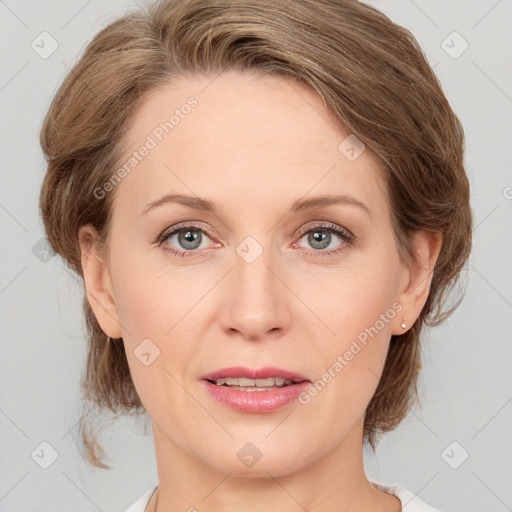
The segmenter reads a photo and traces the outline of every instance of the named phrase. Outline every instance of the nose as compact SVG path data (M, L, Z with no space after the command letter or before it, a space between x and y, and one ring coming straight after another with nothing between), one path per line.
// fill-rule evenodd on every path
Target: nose
M291 322L291 306L290 301L293 294L288 289L276 263L269 252L264 251L254 262L248 262L237 254L235 258L233 270L229 273L225 294L225 300L220 312L221 327L230 337L237 336L252 341L264 340L270 337L276 338L284 335L289 331Z

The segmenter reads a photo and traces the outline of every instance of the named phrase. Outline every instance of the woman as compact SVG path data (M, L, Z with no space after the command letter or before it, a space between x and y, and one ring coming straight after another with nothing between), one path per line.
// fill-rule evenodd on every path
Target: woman
M90 342L83 388L85 402L115 412L147 412L152 420L159 480L128 511L258 511L279 510L436 511L401 486L368 481L363 467L363 442L374 448L380 435L397 427L415 401L421 354L420 337L425 326L440 324L457 305L445 309L444 301L469 257L472 224L468 181L463 167L464 133L413 35L373 8L352 0L193 0L186 2L164 0L112 22L94 38L59 90L44 121L40 140L49 165L41 191L41 212L50 244L85 282L84 307ZM87 457L95 466L104 467L101 447L84 421L82 428Z

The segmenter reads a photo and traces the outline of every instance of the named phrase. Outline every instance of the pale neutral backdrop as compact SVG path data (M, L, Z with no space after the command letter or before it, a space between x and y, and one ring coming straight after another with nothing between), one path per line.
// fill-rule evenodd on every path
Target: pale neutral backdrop
M97 30L136 3L120 0L62 0L58 1L0 0L0 35L2 54L0 73L0 170L0 224L2 232L0 279L1 340L0 377L0 512L122 511L158 480L149 421L122 418L107 429L104 438L113 471L92 470L83 460L77 448L77 421L80 413L79 378L84 362L85 346L81 313L81 287L60 261L47 252L37 206L44 165L38 141L41 120L65 74ZM444 512L499 512L512 510L512 379L510 370L512 357L512 172L511 168L512 70L509 57L512 46L512 0L372 0L372 4L412 31L423 47L465 129L467 140L467 167L470 178L475 219L475 248L465 277L467 292L463 304L446 325L433 329L425 340L423 377L420 384L422 407L415 407L401 426L382 440L376 458L366 453L368 477L387 483L399 483Z

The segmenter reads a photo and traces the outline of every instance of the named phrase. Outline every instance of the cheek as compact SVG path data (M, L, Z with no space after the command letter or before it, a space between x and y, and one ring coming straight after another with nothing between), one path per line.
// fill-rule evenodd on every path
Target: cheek
M335 271L324 275L311 275L306 281L302 278L297 284L298 294L306 295L308 305L318 319L322 321L320 325L323 339L322 346L331 355L350 345L351 339L364 338L366 330L371 330L375 337L375 327L384 337L390 333L390 322L396 314L397 305L398 285L400 277L398 259L395 254L383 252L370 258L360 258L355 264L342 267ZM314 283L316 286L307 286L306 283Z
M198 350L198 340L202 339L199 331L202 323L198 316L201 312L201 302L215 283L211 275L198 277L197 271L166 272L147 263L148 258L133 251L125 258L119 256L124 253L120 242L116 251L112 253L112 278L115 294L117 312L122 327L124 344L132 378L140 398L147 409L152 410L159 405L155 401L165 400L162 394L164 389L170 392L177 389L172 376L181 382L194 355Z
M160 264L157 268L152 262L150 255L141 250L123 251L122 246L123 241L119 241L112 253L113 284L116 298L116 307L125 336L125 340L133 344L139 343L145 338L153 339L158 345L163 345L173 334L187 314L204 294L208 291L209 283L197 278L193 271L187 272L171 272Z
M359 261L358 268L352 267L343 269L336 275L324 280L317 280L316 292L310 298L312 307L325 324L321 328L322 335L315 334L316 344L310 348L315 352L313 357L320 363L315 366L325 373L319 375L320 381L316 387L323 396L322 400L342 401L347 409L341 414L356 414L365 408L376 388L384 365L391 335L391 323L396 316L400 314L401 305L396 301L400 271L399 260L391 250L372 260ZM329 392L324 394L322 387L324 383Z

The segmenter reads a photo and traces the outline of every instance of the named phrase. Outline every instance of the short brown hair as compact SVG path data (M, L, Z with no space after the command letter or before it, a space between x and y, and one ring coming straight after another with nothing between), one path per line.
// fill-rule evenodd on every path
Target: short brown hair
M180 75L215 74L227 70L255 70L284 78L314 89L337 119L365 144L378 163L387 185L397 244L404 257L412 257L407 235L418 229L442 233L442 246L434 271L429 296L418 320L405 334L392 337L382 376L365 414L364 437L373 449L380 434L397 427L417 398L417 380L421 366L420 333L425 325L438 325L455 309L461 298L447 308L445 299L458 280L470 253L472 225L469 185L463 163L464 137L462 128L413 34L373 8L354 0L163 0L125 15L99 31L61 85L43 122L40 141L48 166L40 194L41 215L51 246L83 280L77 230L90 222L100 234L98 250L104 249L111 220L113 191L102 200L95 199L94 190L106 182L122 160L129 123L147 95ZM84 294L83 304L89 343L87 364L82 380L83 400L101 409L125 413L144 410L133 383L122 343L108 343ZM93 431L81 431L88 461L99 467L107 467Z

